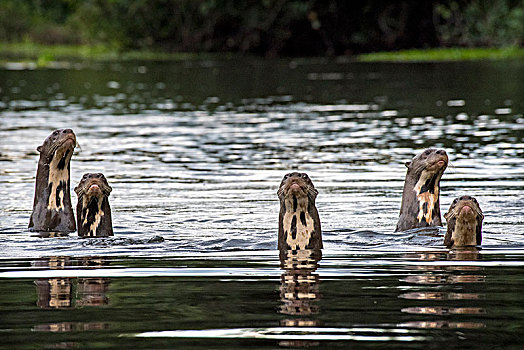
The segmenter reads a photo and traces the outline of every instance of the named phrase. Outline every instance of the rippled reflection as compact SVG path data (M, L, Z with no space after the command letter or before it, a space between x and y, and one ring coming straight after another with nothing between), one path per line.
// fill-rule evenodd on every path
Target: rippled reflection
M68 308L72 307L72 283L70 278L51 278L49 279L39 279L34 282L36 284L38 297L37 305L41 308ZM34 267L44 267L52 269L63 269L70 264L70 259L67 257L50 257L52 258L39 260L34 263Z
M444 307L446 306L440 307L415 307L405 308L401 310L403 312L413 314L441 315L457 314L461 314L478 315L486 313L485 309L477 307Z
M415 321L399 324L400 327L419 328L433 328L437 329L458 328L472 329L485 328L485 324L476 322L460 322L443 320L441 321Z
M433 290L437 286L442 289L451 289L451 291L420 290L400 294L399 298L409 300L439 302L439 305L429 306L413 306L401 308L401 312L409 314L438 316L461 315L482 315L487 313L484 307L473 306L441 305L450 302L466 303L470 301L482 300L486 298L485 294L476 292L475 284L486 283L485 269L479 266L458 264L459 265L447 264L439 265L438 261L468 261L475 262L482 258L477 248L472 247L454 250L447 253L435 254L430 253L408 254L410 258L415 258L421 261L431 260L435 264L429 267L425 265L410 267L411 270L428 271L423 274L411 275L401 279L401 282L411 283L422 287L416 289L421 289L426 285ZM462 322L445 320L436 320L414 321L401 324L405 326L419 328L483 328L485 323L477 322Z
M38 298L37 305L42 309L51 308L58 309L89 306L100 306L108 304L109 300L107 294L111 280L110 278L48 278L35 280ZM81 266L88 269L94 269L99 268L105 265L104 259L98 258L83 258L80 260L73 260L68 257L61 257L60 256L36 260L33 265L38 268L47 268L53 270L61 270L80 265Z
M405 293L398 296L405 299L428 300L474 300L481 299L483 296L477 293L466 293L444 292L413 292L409 293Z
M57 323L42 324L37 325L32 328L33 331L48 332L74 332L97 331L106 330L110 329L110 324L101 322L61 322Z
M319 289L319 275L315 272L322 257L322 250L281 250L279 256L281 269L284 271L281 276L280 292L281 304L279 313L294 317L281 320L280 325L286 327L317 327L321 325L320 321L310 317L319 313L318 303L320 298ZM319 343L295 340L288 340L278 343L282 346L300 347L317 345Z

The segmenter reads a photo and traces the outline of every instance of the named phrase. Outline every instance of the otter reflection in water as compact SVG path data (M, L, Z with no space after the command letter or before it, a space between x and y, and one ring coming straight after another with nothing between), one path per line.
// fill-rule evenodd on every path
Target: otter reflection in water
M449 247L459 247L480 245L482 241L482 224L484 216L476 199L470 196L462 196L453 201L448 211L444 216L447 222L447 231L445 237L444 244Z
M76 228L75 220L71 204L70 189L70 162L76 143L76 137L74 133L71 129L56 130L46 138L43 144L36 149L40 154L36 176L34 202L29 224L29 229L33 231L73 232Z
M99 306L108 304L109 300L106 294L108 290L111 280L107 278L46 278L36 280L37 291L38 297L37 304L40 308L49 309L58 309L88 306ZM35 261L34 266L54 270L62 270L75 265L79 265L88 268L97 268L106 264L102 259L94 258L84 258L77 262L68 257L51 257ZM76 293L73 293L75 286L76 281Z
M281 250L279 255L281 268L283 272L281 276L280 293L281 305L279 311L281 314L288 315L288 318L281 320L280 325L284 327L317 327L321 325L320 321L310 317L319 313L318 303L320 298L319 289L319 275L315 272L322 257L322 250L314 250L304 249L302 250ZM281 346L303 347L315 345L319 342L289 340L279 342Z
M44 309L56 309L69 308L73 306L72 297L73 284L70 278L49 278L47 279L39 279L34 282L37 287L38 300L37 301L37 306ZM69 257L52 257L35 261L34 266L48 268L54 270L60 270L71 265Z
M278 250L293 249L322 249L321 225L317 209L315 205L316 197L318 193L308 175L304 173L293 172L285 175L277 192L280 202L279 223L278 246Z
M440 192L440 180L448 164L448 156L444 150L436 149L428 149L416 156L411 161L406 163L407 171L404 186L399 220L395 231L403 231L415 228L434 226L442 226L440 210L439 196Z
M401 286L401 290L408 291L400 294L399 298L403 300L401 310L404 314L432 316L430 319L406 321L400 324L401 327L418 328L453 328L472 329L485 327L484 323L477 322L475 317L486 313L484 306L485 294L478 292L484 290L482 285L486 280L484 268L474 262L481 258L478 249L470 247L466 249L457 249L448 253L409 253L406 257L422 260L423 264L407 266L412 271L400 281L406 282L409 286ZM471 261L471 265L464 265L464 261ZM456 265L448 263L451 261L459 261ZM425 264L430 260L432 264ZM444 261L443 265L438 263Z

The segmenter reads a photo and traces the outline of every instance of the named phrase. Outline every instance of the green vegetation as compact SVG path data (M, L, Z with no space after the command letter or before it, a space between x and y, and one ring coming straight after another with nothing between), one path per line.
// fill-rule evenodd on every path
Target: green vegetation
M524 40L524 0L475 0L401 1L379 0L356 1L338 0L273 0L253 1L231 0L29 0L0 0L0 43L31 43L45 45L57 45L49 55L89 58L105 56L110 59L128 55L142 57L137 51L153 53L155 57L163 53L225 53L245 53L272 57L279 56L315 56L354 55L368 52L446 47L486 47L490 48L511 47L522 47ZM30 56L36 55L30 45L22 44L19 52L26 50ZM54 58L38 51L37 56L44 61Z
M168 60L172 61L194 59L223 58L232 58L234 54L200 53L174 53L146 50L135 50L121 51L101 45L44 45L25 42L26 43L0 43L0 63L4 61L30 62L34 63L39 67L47 67L54 62L95 61L140 60ZM356 56L356 61L365 62L417 62L440 61L487 60L524 59L524 48L513 47L505 48L453 48L419 49L361 54Z
M516 47L510 47L506 48L448 48L421 50L409 50L390 52L383 52L363 54L358 56L357 60L363 62L413 62L436 61L452 61L475 60L490 60L513 59L520 59L524 58L524 49Z
M46 45L27 42L21 43L0 43L0 60L17 61L27 61L38 62L38 66L44 66L48 63L54 61L104 61L127 60L182 60L198 58L204 58L210 55L193 53L174 53L145 50L136 50L120 51L100 44L96 45Z

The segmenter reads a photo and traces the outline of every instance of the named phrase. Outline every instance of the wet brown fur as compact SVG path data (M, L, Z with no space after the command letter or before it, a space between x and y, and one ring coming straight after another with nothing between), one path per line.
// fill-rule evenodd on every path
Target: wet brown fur
M113 236L112 220L111 215L111 210L108 198L112 190L103 174L99 173L86 173L82 178L75 190L78 197L77 209L78 235L82 237L102 237Z
M315 204L316 197L318 193L307 174L294 172L285 175L281 183L277 193L280 200L278 250L290 249L294 250L301 249L320 249L323 247L322 240L320 219Z
M482 237L482 224L484 216L476 199L470 196L462 196L453 201L448 211L444 216L447 222L447 230L444 241L444 245L451 247L458 247L476 245L481 245ZM467 205L472 210L464 210Z
M403 231L415 228L433 226L442 226L439 198L440 192L440 180L448 164L448 156L444 150L432 149L428 149L413 158L411 162L406 163L407 171L404 186L399 220L395 231Z
M70 188L70 162L76 143L76 137L73 131L69 129L60 129L55 131L47 137L43 144L36 149L40 154L36 176L35 187L35 192L33 208L28 228L33 231L56 232L71 232L75 231L76 227L74 215L71 203Z

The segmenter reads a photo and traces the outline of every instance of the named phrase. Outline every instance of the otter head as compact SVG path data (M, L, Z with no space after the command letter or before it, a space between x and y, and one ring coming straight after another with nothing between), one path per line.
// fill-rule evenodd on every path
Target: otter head
M447 167L448 161L447 153L441 149L433 149L429 148L416 156L409 162L404 163L408 169L407 176L413 177L420 181L420 183L417 182L420 188L420 192L431 191L437 186L438 188L438 182Z
M79 184L74 190L78 197L91 201L92 200L99 200L109 196L112 190L112 189L108 184L107 180L102 173L87 173L83 175L83 176Z
M49 198L47 206L47 210L56 210L54 211L64 210L64 197L69 195L69 182L70 178L69 169L69 165L76 143L76 137L74 133L71 129L60 129L55 131L47 137L42 145L36 148L40 155L40 163L43 163L44 168L49 168L40 175L42 176L48 173L47 180L42 179L50 189Z
M318 193L308 175L304 173L293 172L285 175L281 183L277 194L280 200L281 206L279 220L279 249L318 249L322 248L320 222L317 209L316 210L315 201Z
M445 151L440 149L427 149L416 156L409 162L405 163L407 171L402 200L401 215L397 227L397 231L401 231L417 227L436 226L441 225L439 197L440 187L440 180L448 164L448 157Z
M37 151L38 151L45 164L62 171L69 163L74 149L76 145L76 136L71 129L59 129L54 131L47 137L42 145L37 147Z
M77 211L78 231L79 236L86 237L90 237L113 236L111 216L111 210L109 204L108 198L112 190L103 174L99 173L89 173L84 174L78 186L74 189L78 197Z
M457 247L479 245L481 244L482 236L482 224L484 216L477 200L473 197L467 195L455 199L452 203L448 211L444 216L447 222L447 229L444 244L449 247Z
M314 202L318 193L308 175L305 173L292 172L285 175L279 187L277 194L281 201L296 201L300 198L305 199L311 199L314 205Z

